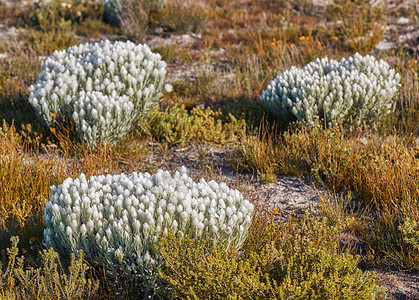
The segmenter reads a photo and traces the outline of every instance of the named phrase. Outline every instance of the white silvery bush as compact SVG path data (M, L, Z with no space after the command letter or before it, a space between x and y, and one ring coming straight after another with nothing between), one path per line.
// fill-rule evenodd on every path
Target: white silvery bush
M158 243L158 237L170 228L175 232L197 238L208 233L215 243L222 240L239 250L248 234L248 230L251 223L254 207L238 190L231 189L224 183L219 184L214 181L207 182L203 179L196 183L186 173L186 168L182 168L172 176L169 172L160 170L153 175L140 173L92 176L88 180L83 174L77 179L68 178L58 187L52 187L52 196L45 209L45 220L44 243L47 248L53 247L63 258L82 249L90 262L106 269L108 275L114 278L126 277L137 286L142 286L143 293L150 289L155 279L155 270L161 266L162 259L149 242Z
M353 57L339 61L326 58L318 59L302 68L293 67L277 76L262 93L261 100L267 111L273 114L278 120L288 122L298 120L313 125L316 119L325 121L329 124L336 123L341 124L352 121L371 123L375 121L377 117L387 114L392 111L393 107L392 99L396 93L400 82L400 76L383 60L378 61L372 56L368 55L364 57L357 53Z
M147 45L137 45L131 42L112 42L105 40L94 44L87 43L71 47L67 50L54 51L53 55L42 62L43 71L39 76L38 82L30 87L29 102L39 117L45 121L49 126L54 126L54 117L58 118L62 115L69 119L74 120L77 130L86 142L94 146L101 142L111 143L125 136L130 130L133 123L139 114L148 112L149 108L158 104L164 90L171 91L171 85L164 85L166 70L166 65L159 54L152 53Z

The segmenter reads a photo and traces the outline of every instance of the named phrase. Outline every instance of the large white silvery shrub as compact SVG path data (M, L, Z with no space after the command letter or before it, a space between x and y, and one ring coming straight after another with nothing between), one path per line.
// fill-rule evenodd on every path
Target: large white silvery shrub
M112 143L125 136L130 130L133 123L139 114L147 112L150 107L158 105L164 91L171 91L171 85L164 85L166 70L166 65L159 54L152 53L147 45L138 45L129 41L125 42L118 41L113 43L107 40L92 44L87 43L71 47L67 50L56 51L42 63L43 72L39 76L38 82L30 87L29 102L39 117L52 127L61 116L74 120L77 130L87 143L94 146L101 142Z
M88 261L106 269L108 275L114 278L126 277L145 292L153 285L155 270L161 266L162 258L150 245L150 241L157 242L160 234L164 234L170 228L176 232L196 238L209 234L216 243L222 240L239 249L246 238L253 214L254 207L239 191L231 189L224 183L219 184L214 181L207 182L203 179L196 183L186 173L186 168L182 168L172 176L169 172L160 170L153 175L140 173L92 176L89 180L83 175L75 179L69 178L57 187L52 187L52 196L45 209L46 228L44 232L44 243L47 248L53 247L63 258L82 249Z
M293 67L277 76L262 93L261 100L267 111L273 114L278 120L288 122L298 120L312 125L317 120L326 121L328 125L335 123L342 124L346 122L372 123L379 117L391 112L394 104L392 100L398 89L401 76L383 60L378 61L372 56L368 55L364 57L357 53L352 57L339 61L326 58L318 59L302 68Z

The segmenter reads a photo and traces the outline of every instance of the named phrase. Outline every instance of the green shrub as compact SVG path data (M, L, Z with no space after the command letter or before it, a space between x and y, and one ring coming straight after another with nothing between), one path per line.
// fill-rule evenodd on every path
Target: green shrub
M167 0L104 0L103 3L105 14L109 22L114 25L121 25L120 20L121 22L121 17L125 12L123 11L127 9L127 2L129 5L133 5L138 6L143 6L143 10L146 11L150 10L153 11L158 11L162 9L166 4ZM146 17L148 18L148 14ZM136 12L131 12L134 13Z
M230 113L224 123L221 119L222 115L220 111L215 112L209 108L196 107L192 109L190 113L182 106L175 105L167 108L164 112L156 110L152 111L149 115L139 121L140 134L147 134L152 136L156 139L172 145L186 145L192 142L196 142L217 145L223 145L235 140L237 135L245 132L245 124L243 120L238 120Z
M276 297L280 299L372 299L386 297L384 290L376 285L374 273L364 272L356 268L361 259L350 254L349 249L342 250L339 245L339 235L346 224L339 224L335 226L328 226L327 219L314 219L307 216L303 219L291 218L278 233L276 244L278 255L271 272L271 276L277 283Z
M418 250L419 250L419 228L417 222L414 220L410 220L410 218L406 218L403 223L399 227L399 229L402 234L404 242L409 245Z
M288 223L278 225L258 219L267 217L259 214L251 224L258 224L250 229L248 238L240 253L228 251L221 245L213 247L210 241L205 239L198 241L170 234L161 238L158 248L165 261L157 277L166 283L167 289L159 291L163 295L172 295L181 299L379 299L386 298L385 290L375 284L374 273L364 272L358 269L359 257L354 257L347 248L342 250L339 245L339 235L346 224L339 224L330 227L328 220L307 215L302 219L291 217ZM265 241L264 245L258 242Z
M153 24L167 28L171 31L180 34L192 32L195 33L199 33L204 26L208 18L205 12L205 1L187 0L170 0L164 8L158 12L150 15L150 20Z
M65 31L37 31L28 29L22 32L19 37L23 39L21 48L27 51L33 51L40 55L49 55L56 50L61 50L80 43L80 39L73 33Z
M49 1L43 0L32 5L31 11L32 15L32 22L38 26L41 30L45 32L56 31L61 31L68 30L71 26L72 20L71 22L70 16L72 4L72 1L68 0L60 0L62 1L53 0Z
M17 237L11 237L12 247L7 249L8 259L8 264L4 271L0 264L0 298L13 299L94 299L98 288L98 281L86 278L88 267L83 260L83 251L79 252L77 260L72 253L68 274L64 273L57 253L52 250L40 252L41 264L40 268L27 267L24 262L24 257L17 258L19 250L17 247L19 240Z
M415 271L419 270L419 225L419 214L417 201L405 201L402 206L396 205L391 208L382 209L378 211L377 216L369 225L369 230L365 237L367 254L368 260L375 265L380 266L389 266L402 270Z
M165 283L164 288L157 292L161 295L175 297L181 299L271 299L274 292L268 274L264 272L263 266L268 264L271 252L253 253L245 260L240 259L239 255L232 249L226 250L225 245L221 243L214 247L211 238L205 238L198 240L180 236L171 233L162 237L157 247L165 260L164 266L158 273L157 277Z

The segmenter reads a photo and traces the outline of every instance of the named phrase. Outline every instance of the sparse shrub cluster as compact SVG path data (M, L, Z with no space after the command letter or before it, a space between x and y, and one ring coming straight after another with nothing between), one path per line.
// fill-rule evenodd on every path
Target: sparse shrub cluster
M144 10L158 11L162 9L166 4L168 0L133 0L135 1L129 0L104 0L103 4L105 11L106 16L111 23L116 25L120 24L121 20L120 16L124 13L124 9L127 9L126 4L132 4L134 1L142 5ZM148 19L148 15L144 16L149 20ZM130 13L135 13L134 11Z
M84 175L74 180L69 178L57 187L52 188L52 196L45 209L45 244L47 248L53 247L64 259L70 253L82 249L89 261L106 270L108 276L114 279L127 278L128 282L134 283L139 292L146 294L153 293L156 284L155 273L162 263L162 258L156 250L150 246L150 241L157 243L160 235L170 229L197 239L204 234L209 234L215 244L225 240L228 246L232 245L237 251L241 247L248 233L253 213L253 206L239 191L230 189L225 183L218 184L214 181L207 182L202 178L197 184L186 173L186 167L172 176L169 172L159 171L154 175L140 173L94 176L87 180Z
M204 8L207 8L208 2L204 1L188 0L170 0L164 8L156 14L152 14L150 18L152 25L156 26L161 26L170 30L176 33L190 33L188 32L199 33L204 28L207 20L209 19Z
M80 43L84 39L81 35L91 38L93 37L98 38L98 33L105 34L115 33L117 30L108 24L103 22L103 8L100 1L72 0L49 0L47 1L42 0L38 1L1 1L0 5L4 4L8 11L5 12L0 9L0 13L6 21L10 21L12 26L26 28L19 31L18 39L18 50L15 43L6 44L7 52L25 51L34 54L33 51L38 55L48 56L55 50L61 50Z
M121 32L124 37L137 41L141 41L146 35L149 25L154 28L161 27L176 33L186 33L190 32L199 33L207 19L204 9L204 2L187 0L188 1L173 0L169 1L165 0L106 0L103 3L106 20L111 24L119 27Z
M90 44L88 43L71 47L66 51L56 51L42 64L43 70L37 83L30 87L30 93L29 101L35 110L38 116L50 126L54 126L56 121L61 119L61 116L74 121L78 132L88 144L95 146L100 143L112 143L125 136L131 129L133 123L141 113L146 113L150 108L158 104L164 90L171 91L171 85L163 86L166 72L166 63L160 59L160 55L152 53L147 45L137 45L131 42L112 42L105 40L98 43Z
M150 135L156 139L172 145L179 145L183 146L189 143L194 142L216 145L223 145L235 141L237 136L244 133L246 129L245 121L236 119L232 114L229 114L225 122L222 121L221 111L214 111L209 108L195 107L189 112L183 106L175 105L169 107L164 111L154 110L140 120L141 133Z
M73 254L71 255L68 273L64 273L58 254L52 249L48 250L43 250L40 254L40 267L36 268L28 266L28 262L25 262L24 257L18 257L18 247L19 237L12 237L11 242L11 247L7 249L8 261L6 268L0 264L0 298L9 300L22 299L94 299L98 290L99 284L97 280L87 279L89 266L83 260L83 254L81 250L78 254L78 258Z
M274 257L272 253L264 250L247 254L245 258L238 255L234 249L225 250L225 244L221 243L215 246L208 237L202 237L199 241L186 237L182 238L170 231L169 234L161 238L161 243L157 246L160 252L165 259L165 263L157 275L169 288L165 290L159 290L158 293L163 296L167 296L178 299L273 299L274 289L266 267Z
M373 5L369 2L358 0L332 0L327 8L330 21L335 21L333 24L337 24L331 27L332 32L337 36L342 43L343 46L351 51L358 51L360 52L371 51L381 39L387 25L387 21L384 15L385 5L382 3L377 3Z
M330 188L339 192L346 189L354 191L358 201L363 205L372 207L376 210L374 219L369 216L368 230L363 232L369 260L379 266L385 264L412 270L419 270L419 256L418 237L415 231L419 222L418 204L419 171L418 167L417 146L410 138L402 137L395 134L384 137L376 134L356 133L349 134L338 127L325 129L320 124L313 127L304 124L301 128L285 132L281 138L274 138L268 133L262 137L242 138L240 145L236 147L236 164L248 170L264 175L269 167L277 167L274 174L285 174L295 176L309 176L316 182L325 188ZM260 153L270 153L266 157Z
M354 56L340 61L330 60L326 57L310 63L303 68L293 67L277 76L268 86L267 90L262 92L261 100L267 111L274 115L280 122L301 121L313 125L316 120L320 120L328 124L342 124L347 122L352 123L374 123L380 116L390 113L394 106L392 99L397 91L400 80L400 76L383 60L378 61L370 55L364 57L356 53Z
M249 135L249 134L240 136L238 140L239 142L234 145L235 155L231 161L231 166L238 170L245 170L250 171L256 174L266 183L270 183L276 181L276 175L278 172L281 164L277 158L282 150L278 145L278 140L274 135L263 132L262 138L257 135Z
M418 226L419 218L417 202L409 202L395 208L381 209L378 215L378 219L375 223L370 225L366 240L367 257L377 265L387 264L393 267L397 267L404 270L415 271L419 271L419 241Z
M360 258L350 254L348 249L344 250L339 249L339 234L345 225L341 223L330 227L327 220L306 215L303 219L291 218L289 222L281 226L275 225L264 219L269 217L260 215L254 221L262 224L251 230L252 240L263 241L261 249L256 249L254 243L246 243L243 254L239 255L233 251L225 251L221 244L214 247L205 239L199 241L170 234L162 237L162 242L159 246L159 250L166 259L164 267L158 272L158 277L168 283L170 294L181 299L386 299L385 291L375 283L374 274L369 272L364 273L356 267Z

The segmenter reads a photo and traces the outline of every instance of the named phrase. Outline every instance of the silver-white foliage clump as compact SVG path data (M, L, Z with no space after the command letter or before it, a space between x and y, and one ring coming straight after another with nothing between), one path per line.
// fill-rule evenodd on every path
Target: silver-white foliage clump
M326 120L328 124L336 123L341 124L349 120L372 122L379 116L391 112L393 108L392 99L396 93L400 82L400 76L383 60L378 61L372 56L368 55L364 57L357 53L353 57L339 61L326 58L318 59L302 68L293 67L279 75L271 82L266 90L262 92L261 100L268 112L272 113L279 120L288 122L298 120L313 125L316 119Z
M154 175L140 173L92 176L88 181L83 174L77 179L67 178L59 187L52 187L52 196L45 209L46 228L44 232L44 243L47 248L53 247L63 258L82 249L87 260L104 268L111 277L125 276L137 282L153 281L155 271L161 264L162 260L158 253L150 246L150 241L158 242L158 236L170 228L176 232L196 238L208 233L215 243L223 240L239 249L247 237L253 214L254 206L237 190L230 189L225 183L218 184L214 181L207 182L202 178L197 184L186 173L186 168L182 168L172 176L169 172L160 170Z
M166 65L159 54L152 53L147 45L137 45L131 42L112 42L105 40L94 44L87 43L71 47L67 50L54 51L53 55L42 62L43 71L39 76L38 82L30 87L29 103L33 106L38 116L46 122L49 126L53 126L55 121L54 116L58 118L62 115L75 121L77 131L81 134L85 141L94 146L100 142L111 143L123 137L129 132L134 121L139 114L147 112L150 107L158 105L164 89L171 91L171 85L163 86L166 72Z

